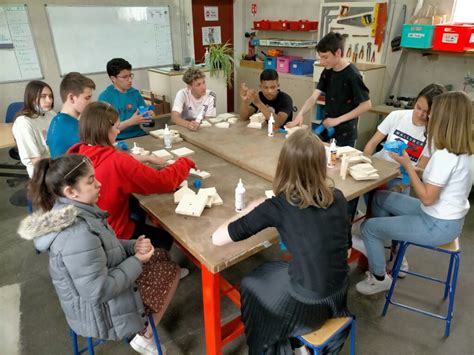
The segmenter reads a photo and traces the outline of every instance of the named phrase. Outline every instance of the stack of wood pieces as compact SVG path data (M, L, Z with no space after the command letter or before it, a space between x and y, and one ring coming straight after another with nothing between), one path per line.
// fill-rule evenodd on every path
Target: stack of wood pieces
M229 128L231 124L235 124L239 119L237 114L233 113L222 113L213 118L209 118L209 121L215 125L215 127L222 128Z
M172 135L172 143L178 143L183 141L183 140L180 136L179 132L176 130L170 129L170 131ZM156 138L163 139L164 135L164 129L157 129L159 130L154 130L149 132L149 134Z
M371 180L378 179L379 175L377 173L377 169L376 169L369 163L360 163L362 164L357 164L353 166L349 167L349 171L352 177L356 180Z
M174 202L178 204L175 210L175 213L187 216L200 217L205 207L210 208L214 206L221 205L223 204L223 200L219 195L214 187L199 189L197 194L187 186L187 181L179 190L174 193Z
M143 149L145 148L139 147L134 141L134 145L132 149L130 149L131 153L135 155L149 155L150 153L150 151Z
M259 112L252 115L249 117L250 123L246 127L258 129L262 129L263 125L266 121L266 119L263 113Z
M337 147L337 156L341 159L340 174L341 178L345 180L348 171L355 180L362 180L377 179L378 177L377 170L373 168L371 164L372 162L370 158L364 156L362 152L354 148L346 146L347 147ZM359 164L352 167L349 166L352 164ZM370 170L367 166L371 166ZM352 170L350 169L355 168Z

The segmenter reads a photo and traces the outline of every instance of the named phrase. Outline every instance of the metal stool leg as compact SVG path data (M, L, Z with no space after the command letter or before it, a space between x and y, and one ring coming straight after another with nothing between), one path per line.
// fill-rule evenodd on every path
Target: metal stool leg
M453 266L454 254L451 254L450 257L450 261L445 285L445 289L443 299L446 299L449 293L452 281L452 274Z
M355 355L356 353L355 349L356 343L356 324L355 320L352 320L352 322L350 332L350 355Z
M71 338L72 344L73 355L79 355L78 343L77 339L77 335L70 327L69 329L70 334Z
M150 315L148 317L152 329L154 341L157 349L158 355L163 355L159 339L158 334L153 317L154 316Z
M460 261L460 257L458 253L457 254L453 254L452 256L454 260L454 270L451 282L450 281L449 301L447 317L446 322L445 333L445 337L448 337L450 333L450 327L453 314L455 295L456 290L458 273Z
M386 299L382 314L382 316L385 316L388 309L389 304L391 303L391 299L398 279L398 276L402 261L409 243L405 242L400 242L399 249L395 260L395 264L392 270L392 283L390 288L386 295Z
M87 343L88 345L87 346L89 355L94 355L94 345L93 338L89 337L87 339Z

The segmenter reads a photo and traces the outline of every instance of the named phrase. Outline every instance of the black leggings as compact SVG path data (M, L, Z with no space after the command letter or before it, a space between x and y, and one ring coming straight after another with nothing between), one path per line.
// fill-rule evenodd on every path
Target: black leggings
M173 238L168 232L161 228L149 225L145 223L146 219L146 213L140 206L137 200L131 195L129 202L130 218L135 222L135 228L133 233L131 239L137 239L139 236L144 235L151 240L152 245L156 248L160 248L165 249L169 251L173 243Z

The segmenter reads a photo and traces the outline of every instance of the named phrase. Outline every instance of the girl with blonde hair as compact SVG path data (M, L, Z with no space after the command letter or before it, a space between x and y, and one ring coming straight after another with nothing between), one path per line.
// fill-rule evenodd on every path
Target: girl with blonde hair
M367 295L389 290L392 280L386 273L384 240L392 240L405 241L434 246L451 242L461 234L465 216L469 209L468 196L472 186L472 179L469 169L470 156L474 151L474 147L471 140L472 122L472 103L464 92L447 92L434 98L427 130L427 142L431 157L424 171L422 181L418 176L409 156L405 151L402 157L391 153L391 157L406 169L411 181L411 186L418 198L411 197L407 195L386 191L377 191L372 202L372 212L374 217L363 223L361 227L361 233L367 252L370 270L366 279L356 285L357 292Z
M222 245L243 240L268 227L275 227L293 258L288 262L269 262L262 265L243 278L240 288L243 320L250 354L292 354L290 338L304 334L319 327L329 318L347 316L347 255L348 243L347 234L349 229L347 203L341 191L335 189L327 176L325 147L321 140L309 131L299 129L286 141L281 151L273 184L274 198L255 201L242 212L243 216L234 221L230 220L218 228L212 236L214 245ZM333 353L337 353L345 338L345 333L331 346Z

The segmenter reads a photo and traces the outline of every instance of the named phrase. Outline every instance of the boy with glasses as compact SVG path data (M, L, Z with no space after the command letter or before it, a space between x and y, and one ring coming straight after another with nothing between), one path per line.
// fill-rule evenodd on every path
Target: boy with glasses
M131 64L123 58L114 58L107 63L107 72L112 84L107 87L99 96L98 100L104 102L111 104L119 113L120 125L120 133L117 139L126 139L146 135L146 132L140 128L140 124L150 123L150 119L143 116L147 114L152 118L154 114L153 111L148 111L142 114L139 114L138 107L143 106L147 106L139 91L132 86L134 74L131 72L132 68Z

